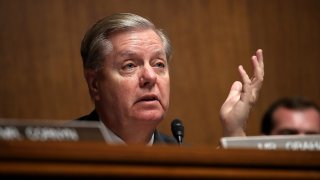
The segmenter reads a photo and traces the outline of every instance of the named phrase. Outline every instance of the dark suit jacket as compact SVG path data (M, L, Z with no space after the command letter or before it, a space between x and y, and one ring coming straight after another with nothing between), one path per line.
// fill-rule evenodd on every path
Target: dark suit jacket
M154 144L177 144L177 142L174 138L159 132L156 130L155 129L154 136ZM90 114L83 116L77 119L77 120L82 121L99 121L99 117L96 111L94 109Z

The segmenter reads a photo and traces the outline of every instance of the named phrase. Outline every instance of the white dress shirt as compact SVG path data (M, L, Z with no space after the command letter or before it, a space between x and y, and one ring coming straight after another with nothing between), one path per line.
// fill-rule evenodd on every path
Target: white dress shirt
M102 125L105 129L106 130L105 137L108 144L119 145L125 145L126 143L117 135L112 131L101 121L99 121L103 124ZM154 135L153 133L151 138L147 144L147 146L152 146L154 142Z

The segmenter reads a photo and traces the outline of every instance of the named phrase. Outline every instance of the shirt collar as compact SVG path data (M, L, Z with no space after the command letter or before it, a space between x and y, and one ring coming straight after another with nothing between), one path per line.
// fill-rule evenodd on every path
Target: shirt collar
M100 121L103 127L105 127L106 132L105 135L106 140L108 144L117 145L126 145L126 143L117 135L111 130L101 121ZM151 138L147 144L145 145L149 146L152 146L154 142L154 133L153 133Z

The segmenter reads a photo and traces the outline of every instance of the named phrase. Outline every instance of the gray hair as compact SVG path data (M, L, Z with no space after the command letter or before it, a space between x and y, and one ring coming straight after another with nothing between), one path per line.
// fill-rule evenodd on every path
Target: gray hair
M134 14L128 13L118 13L104 18L100 20L89 29L85 35L82 41L81 46L81 54L83 62L83 67L96 70L102 66L103 60L106 55L112 50L112 44L108 39L114 34L118 32L125 31L140 29L150 29L154 30L161 39L165 50L167 60L171 60L172 50L171 45L169 40L162 30L156 28L154 24L148 20L140 16Z

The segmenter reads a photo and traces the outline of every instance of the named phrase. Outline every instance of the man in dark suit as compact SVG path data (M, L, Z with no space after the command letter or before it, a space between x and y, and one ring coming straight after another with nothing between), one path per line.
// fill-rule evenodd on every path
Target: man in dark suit
M169 106L170 83L169 70L169 62L171 58L171 46L168 38L162 31L158 29L148 20L138 15L127 13L118 13L98 21L86 34L81 45L81 53L83 61L84 71L85 76L91 97L95 105L95 109L90 115L79 118L83 120L98 120L102 122L106 128L108 133L108 142L111 144L153 144L157 142L174 142L174 140L157 132L157 127L164 118ZM264 72L262 50L257 50L256 54L251 58L254 69L254 75L251 79L240 65L239 70L243 83L236 81L232 86L228 98L222 106L220 115L224 132L224 136L245 136L245 124L252 106L256 101L262 84Z

